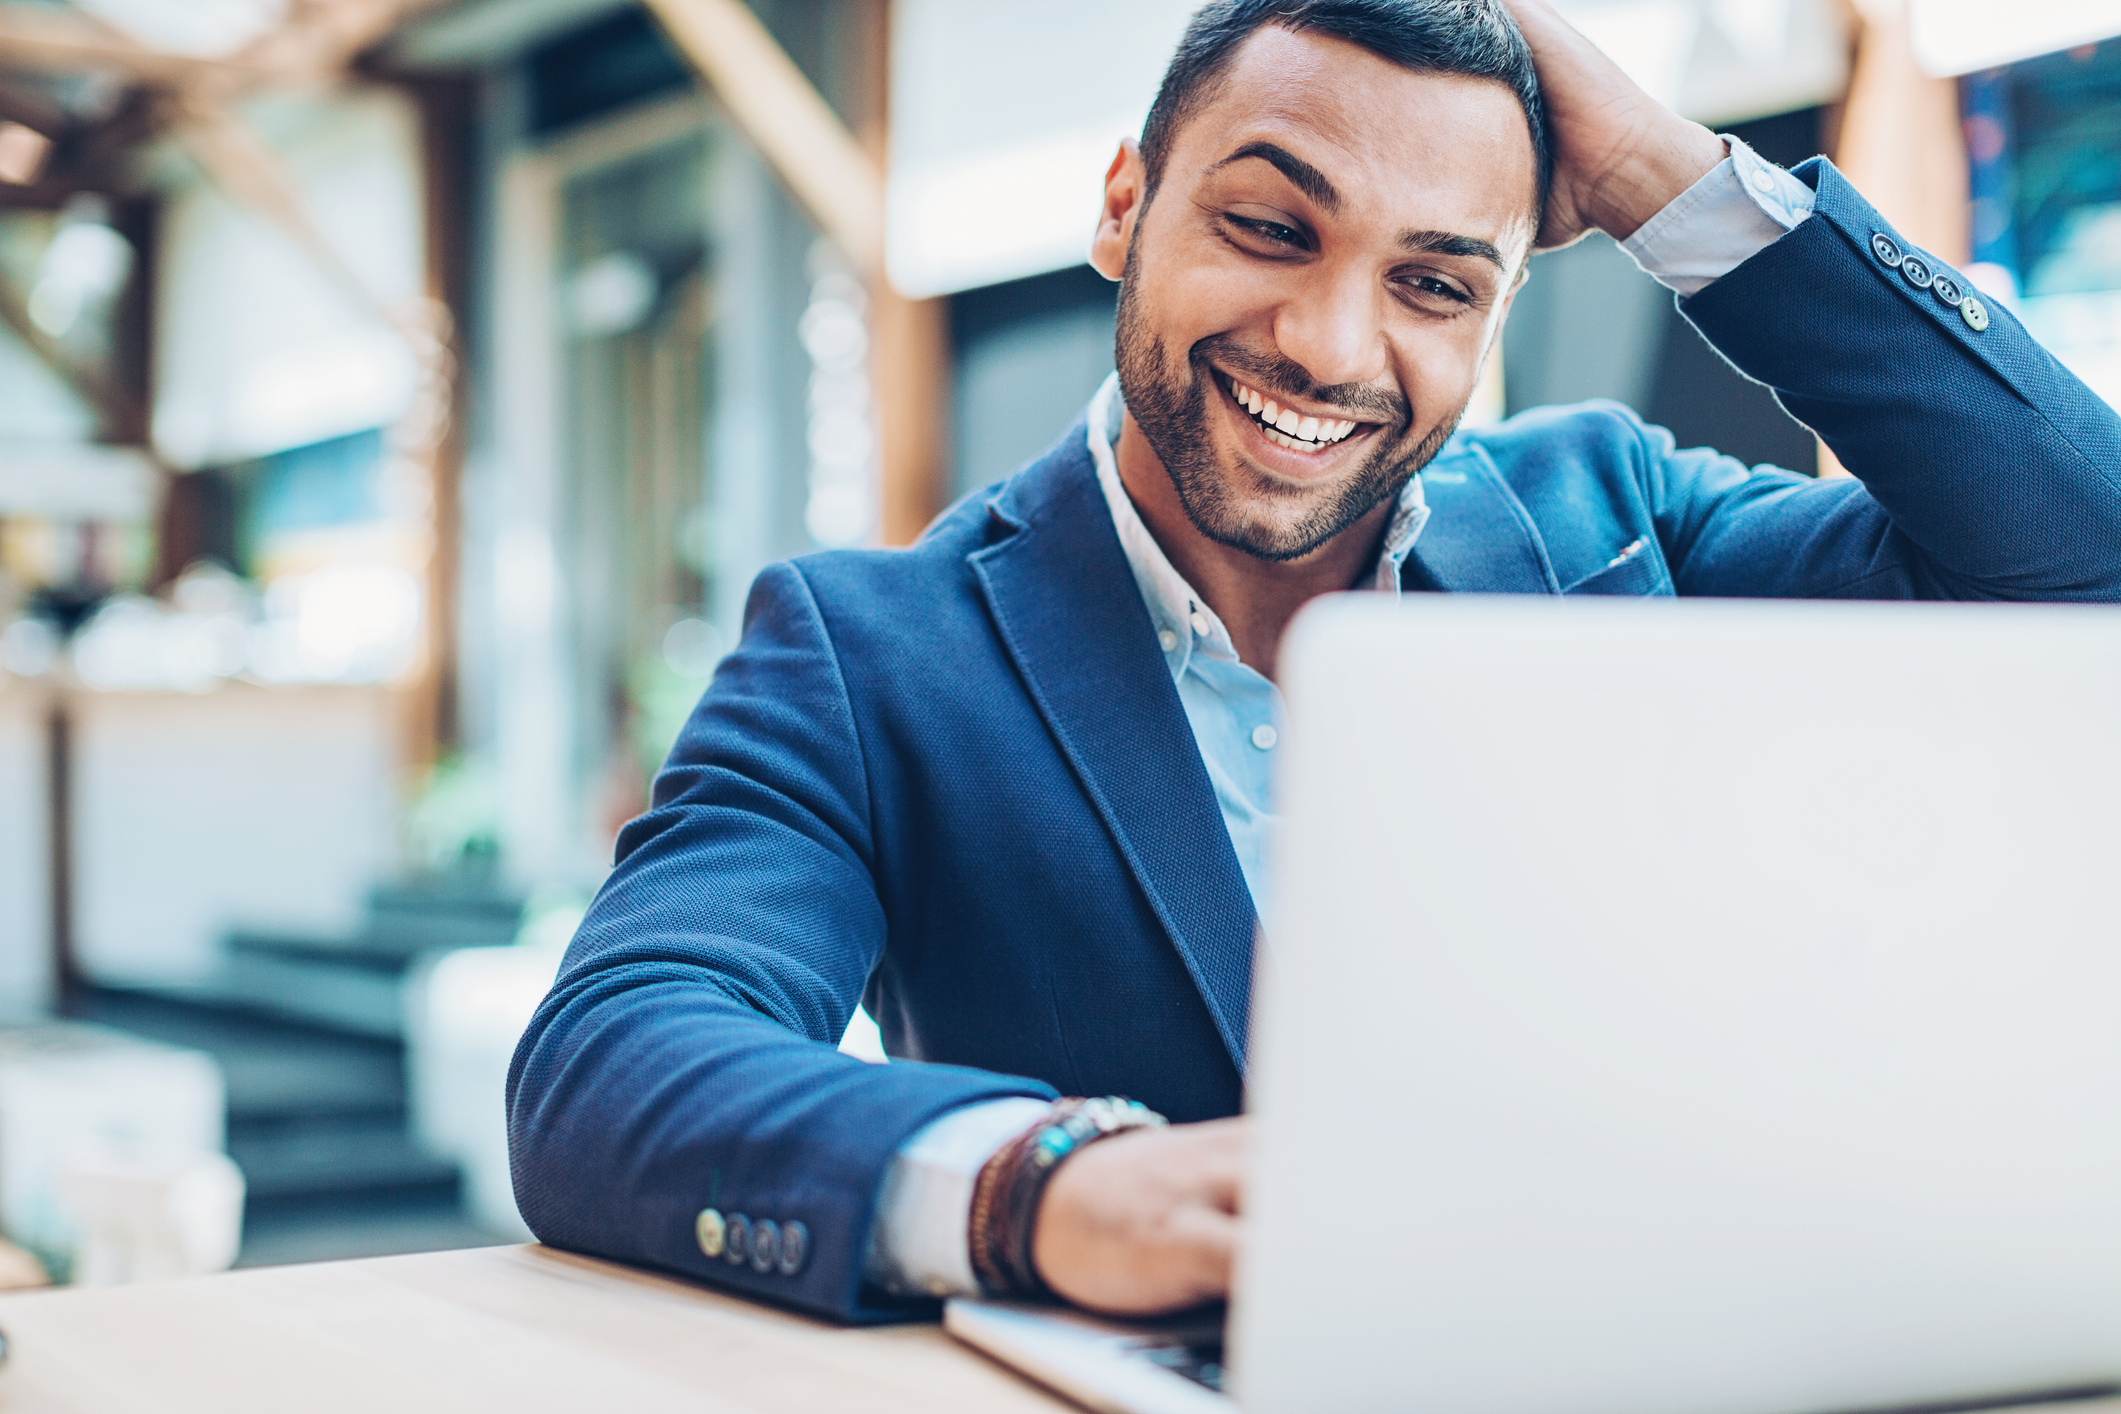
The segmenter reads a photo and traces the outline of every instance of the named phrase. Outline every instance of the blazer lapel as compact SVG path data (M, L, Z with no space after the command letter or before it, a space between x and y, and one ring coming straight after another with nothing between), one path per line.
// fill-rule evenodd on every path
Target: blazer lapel
M1192 732L1114 528L1078 423L1061 444L989 503L990 514L1016 532L969 556L1001 634L1035 702L1204 998L1235 1064L1244 1066L1255 919L1249 894Z
M1525 507L1479 446L1461 442L1447 448L1423 473L1424 495L1432 513L1409 555L1401 578L1407 589L1477 593L1558 594L1560 589L1543 543Z

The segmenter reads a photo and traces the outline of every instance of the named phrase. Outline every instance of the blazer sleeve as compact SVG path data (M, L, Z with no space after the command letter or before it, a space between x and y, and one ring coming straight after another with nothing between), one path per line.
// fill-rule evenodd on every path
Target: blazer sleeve
M1873 237L1887 234L1902 252L1912 249L1824 158L1795 169L1819 194L1814 216L1679 306L1684 314L1740 372L1770 387L1790 414L1816 431L1857 479L1820 481L1786 472L1755 471L1706 451L1675 451L1668 434L1644 427L1639 449L1665 554L1681 594L2020 600L2121 600L2121 417L2057 362L2005 308L1978 294L1990 321L1979 331L1932 289L1916 286L1872 252Z
M958 1067L901 1061L868 1065L835 1049L885 944L886 923L872 876L871 801L855 716L823 618L799 567L771 566L753 586L741 645L724 661L657 778L652 809L621 832L616 861L515 1053L507 1085L510 1150L517 1204L533 1232L552 1245L669 1270L841 1319L881 1319L910 1313L861 1283L876 1194L894 1151L929 1119L964 1103L1008 1095L1052 1096L1046 1084ZM707 1256L695 1230L705 1207L806 1229L808 1253L794 1272Z

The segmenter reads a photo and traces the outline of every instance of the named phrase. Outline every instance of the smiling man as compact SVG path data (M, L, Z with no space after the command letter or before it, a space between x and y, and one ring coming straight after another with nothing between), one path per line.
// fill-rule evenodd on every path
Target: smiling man
M1227 1290L1244 1199L1242 1084L1252 944L1267 894L1268 772L1281 733L1275 647L1299 606L1327 591L2034 599L2121 599L2121 423L2002 312L1906 242L1823 160L1787 173L1659 107L1535 0L1217 0L1192 21L1142 136L1112 162L1091 255L1121 286L1116 376L1042 459L949 511L911 551L822 553L768 569L755 584L745 631L686 728L517 1054L508 1097L519 1207L545 1241L674 1270L845 1319L901 1314L910 1295L1044 1292L1119 1313L1176 1309ZM1542 411L1476 432L1455 430L1537 245L1562 245L1594 228L1616 236L1721 351L1821 434L1860 479L1823 482L1690 450L1612 404ZM865 996L894 1062L867 1067L833 1047Z

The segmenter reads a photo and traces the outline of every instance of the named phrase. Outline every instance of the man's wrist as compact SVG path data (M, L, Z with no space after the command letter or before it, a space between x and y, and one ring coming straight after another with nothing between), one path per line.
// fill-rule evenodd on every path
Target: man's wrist
M1722 139L1702 125L1674 117L1657 128L1632 150L1628 159L1600 178L1595 193L1596 203L1588 212L1593 224L1617 241L1624 241L1725 159L1728 151Z
M894 1157L881 1184L864 1274L872 1283L897 1295L943 1296L977 1293L980 1288L966 1248L966 1216L980 1169L997 1150L1048 1113L1049 1102L1039 1097L1009 1097L974 1102L937 1117L910 1137Z
M976 1181L968 1222L967 1241L971 1264L984 1290L993 1295L1034 1296L1049 1294L1032 1254L1038 1216L1047 1182L1065 1161L1091 1144L1134 1129L1165 1127L1166 1118L1135 1101L1110 1096L1090 1099L1071 1097L1055 1102L1046 1116L998 1150L984 1165Z

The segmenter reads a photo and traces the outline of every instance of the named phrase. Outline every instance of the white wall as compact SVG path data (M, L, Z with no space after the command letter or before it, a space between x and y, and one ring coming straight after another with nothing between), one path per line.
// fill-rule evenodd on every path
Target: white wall
M374 310L339 288L276 227L230 202L217 187L194 174L169 193L159 255L154 437L158 449L174 466L189 468L252 457L389 424L407 408L418 375L410 351ZM246 115L278 154L316 225L338 255L379 299L391 304L419 296L423 286L417 117L403 95L378 88L352 90L321 98L281 98L246 106Z
M48 998L49 976L48 856L45 843L45 696L0 670L0 1014L36 1009Z
M354 687L268 688L232 684L212 693L83 693L76 699L75 780L76 937L84 968L99 980L194 980L211 970L220 937L232 926L283 928L304 933L345 934L359 925L367 887L389 876L395 868L394 699L385 689Z
M946 293L1080 264L1086 257L1106 167L1122 137L1137 135L1175 44L1200 0L1077 0L1061 6L1042 0L898 0L892 11L888 258L891 283L912 296Z

